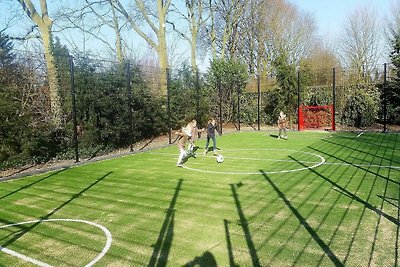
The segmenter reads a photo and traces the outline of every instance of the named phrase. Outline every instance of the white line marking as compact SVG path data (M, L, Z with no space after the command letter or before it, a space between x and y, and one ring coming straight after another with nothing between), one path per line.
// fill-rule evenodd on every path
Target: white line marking
M32 223L43 222L61 221L70 222L76 222L88 224L99 228L103 231L107 238L106 243L104 247L100 253L91 261L84 267L88 267L92 266L102 258L106 254L110 247L112 242L112 236L110 231L105 227L99 224L92 222L84 220L74 219L46 219L44 220L36 220L17 223L6 225L0 226L0 229L15 226ZM6 253L19 258L26 261L33 263L41 267L50 267L52 266L42 262L34 259L14 251L0 246L0 250Z
M0 251L2 251L10 255L14 256L23 260L27 262L28 262L32 263L41 267L52 267L52 266L40 261L29 257L19 253L10 249L6 248L0 246Z
M387 168L394 169L400 169L400 166L381 165L373 164L357 164L353 163L333 162L328 162L326 161L322 164L327 165L349 166L362 167ZM321 162L298 160L299 161L289 160L272 159L268 158L255 158L233 157L226 157L225 155L225 158L230 159L235 159L259 161L285 162L290 163L297 162L307 164L317 164ZM161 153L151 152L151 154L158 155L164 155L173 156L177 154L172 153ZM213 156L196 155L199 157L212 158ZM198 165L204 165L201 163L192 162L189 164ZM273 150L271 149L255 149L258 150ZM256 150L254 149L242 149L245 150ZM232 149L235 150L243 150L241 149ZM228 150L231 151L233 150ZM189 169L191 168L186 168Z
M255 150L268 150L289 151L298 153L302 153L314 156L320 158L321 162L316 162L314 165L301 168L285 170L275 171L264 171L261 173L260 171L254 172L224 172L205 170L193 168L183 165L183 168L190 170L195 171L206 173L213 173L222 174L237 175L235 174L241 175L246 174L244 175L249 175L258 174L256 175L264 174L268 174L287 173L294 172L309 169L315 168L325 163L325 158L317 154L312 153L308 152L291 150L283 149L252 149ZM253 150L251 149L242 149L245 150ZM297 162L295 161L289 161L292 162ZM297 161L300 162L301 164L301 161Z

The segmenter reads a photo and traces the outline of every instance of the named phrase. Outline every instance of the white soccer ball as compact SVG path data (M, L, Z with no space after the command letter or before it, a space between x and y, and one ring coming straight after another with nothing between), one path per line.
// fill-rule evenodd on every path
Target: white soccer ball
M221 163L224 162L224 158L220 153L216 158L217 163Z

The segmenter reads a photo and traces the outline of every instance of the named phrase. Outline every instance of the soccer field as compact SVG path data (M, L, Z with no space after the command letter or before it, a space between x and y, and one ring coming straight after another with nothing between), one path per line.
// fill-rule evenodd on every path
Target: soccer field
M83 165L0 183L0 266L241 266L399 266L400 188L400 134L360 132L289 132L289 140L277 140L274 132L254 132L238 132L217 137L219 151L224 157L224 163L217 163L211 152L203 156L205 140L195 141L199 147L196 158L189 158L182 168L176 167L178 152L176 145Z

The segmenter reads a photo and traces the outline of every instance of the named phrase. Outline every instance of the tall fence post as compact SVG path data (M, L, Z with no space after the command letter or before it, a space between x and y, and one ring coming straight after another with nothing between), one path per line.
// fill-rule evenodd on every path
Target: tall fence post
M129 132L130 150L132 153L133 149L133 126L132 103L132 96L131 83L131 79L130 62L126 63L126 70L125 68L126 74L126 84L128 95L128 110L129 128Z
M297 72L297 127L299 132L300 130L300 112L301 96L300 79L300 68Z
M75 162L79 162L79 155L78 144L77 133L77 129L76 100L75 82L74 79L74 65L73 58L70 54L69 58L70 74L70 86L72 101L72 107L73 127L73 142L75 153Z
M261 95L260 80L260 76L258 73L257 78L257 85L258 97L257 102L258 100L257 105L257 116L258 126L258 130L260 130L260 109Z
M172 143L172 139L171 132L172 131L171 126L171 116L170 99L170 69L168 68L164 71L166 71L167 81L167 117L168 135L168 143L170 144Z
M222 90L220 78L218 78L218 82L219 98L219 115L220 119L219 123L220 127L220 134L222 135L223 130L222 123L223 119L222 121Z
M384 108L383 106L384 124L384 128L383 132L386 133L387 131L387 94L387 65L388 64L384 63L384 73L383 90L383 100Z
M333 99L332 108L332 130L335 131L336 129L335 115L336 113L336 70L337 69L333 68L332 73L332 87L333 91L332 95Z
M238 129L239 131L241 130L240 126L241 128L240 111L240 85L237 85L237 102L238 100L237 106L238 104L237 108L238 124Z
M200 121L200 111L199 113L200 105L200 91L199 76L199 72L197 68L196 67L195 74L196 82L195 86L196 90L196 119L198 124Z

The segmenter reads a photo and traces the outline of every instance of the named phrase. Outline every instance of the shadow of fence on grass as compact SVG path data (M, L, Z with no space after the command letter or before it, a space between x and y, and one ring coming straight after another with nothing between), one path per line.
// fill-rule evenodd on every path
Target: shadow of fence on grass
M172 243L174 233L175 209L175 205L182 185L183 179L179 179L174 195L170 203L169 207L166 211L166 215L157 240L155 245L153 245L154 249L147 267L155 267L153 266L162 267L167 265L167 263L169 254Z
M400 182L394 180L382 175L377 172L374 172L363 166L355 164L352 162L345 160L334 155L323 151L319 149L309 146L308 148L336 159L352 166L360 169L369 173L373 175L375 175L381 178L396 184L396 185L400 186ZM396 162L392 159L385 158L383 157L375 155L377 154L368 153L364 151L356 149L353 147L347 146L342 144L336 143L330 141L324 140L324 141L334 145L340 146L345 148L354 150L360 153L365 153L369 155L370 156L378 157L382 160L390 161L391 163Z
M62 169L60 170L42 178L36 181L29 184L25 185L18 189L5 195L0 197L0 201L1 200L5 198L21 191L41 182L45 180L62 172L66 170L67 169Z
M375 242L377 237L378 225L379 227L381 217L385 218L391 222L396 225L396 231L397 233L395 243L395 257L394 261L396 266L398 266L399 254L399 247L400 209L398 209L397 218L394 217L388 214L383 211L383 202L385 201L385 197L379 196L378 197L382 198L382 204L380 209L374 206L367 201L359 197L355 194L326 177L320 173L313 169L308 170L332 185L334 190L341 194L354 200L358 202L364 206L364 210L367 209L374 212L379 215L377 225L375 231L374 238L374 242L372 242L371 254L369 260L369 266L371 263L373 250L374 252ZM349 247L345 258L345 262L347 260L349 253L351 247ZM364 217L361 215L357 226L357 230L361 223L361 219ZM375 174L375 178L380 177L387 178L379 174L371 173ZM354 241L354 234L351 243L351 245ZM304 164L296 160L300 164L304 166ZM371 186L370 193L371 193L373 189ZM372 172L365 170L366 172L370 173ZM391 180L387 179L387 183ZM295 160L294 158L291 159Z
M275 184L264 171L260 170L260 172L264 177L265 179L283 201L285 204L296 217L297 219L318 245L319 245L324 252L325 254L331 261L335 266L344 266L343 264L337 257L330 248L328 244L327 244L322 240L314 229L310 226L306 220L300 213L291 203L287 198L285 195Z
M229 260L229 266L232 267L237 267L239 266L235 263L233 251L233 247L232 242L230 237L231 235L229 229L229 224L230 222L228 220L224 219L225 234L227 243L228 254Z
M94 182L79 192L73 195L72 196L71 198L64 202L60 205L47 214L47 215L40 217L40 220L27 227L23 225L21 225L15 226L20 229L18 232L14 233L14 237L6 242L5 244L2 244L2 247L6 247L14 242L20 238L40 224L43 220L49 219L49 217L53 215L58 211L70 203L74 200L80 197L85 192L100 182L112 173L111 171L98 179Z
M242 228L250 255L251 257L252 263L254 267L258 267L261 266L255 245L254 244L247 220L242 209L238 194L237 195L236 186L233 184L230 185L239 217L240 221L240 225ZM230 262L234 263L232 250L229 251L230 254ZM230 266L234 266L236 265L232 265ZM227 227L227 225L224 226ZM228 249L229 250L229 246Z

